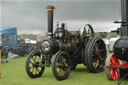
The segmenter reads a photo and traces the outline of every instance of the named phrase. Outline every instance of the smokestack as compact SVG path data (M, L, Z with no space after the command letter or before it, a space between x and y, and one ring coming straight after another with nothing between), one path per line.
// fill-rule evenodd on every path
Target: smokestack
M128 0L121 0L121 14L122 22L126 22L127 24L128 20Z
M49 6L46 8L48 11L48 35L49 33L52 37L53 33L53 14L55 7L53 6Z
M121 0L121 12L122 26L122 36L128 36L128 0Z

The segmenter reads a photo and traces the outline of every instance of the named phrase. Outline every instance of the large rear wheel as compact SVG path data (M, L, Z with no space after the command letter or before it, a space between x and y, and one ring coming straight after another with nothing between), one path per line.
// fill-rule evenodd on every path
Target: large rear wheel
M89 40L86 46L85 53L85 62L87 67L90 72L97 73L103 71L105 63L106 55L107 57L105 44L103 40L99 38L93 38Z

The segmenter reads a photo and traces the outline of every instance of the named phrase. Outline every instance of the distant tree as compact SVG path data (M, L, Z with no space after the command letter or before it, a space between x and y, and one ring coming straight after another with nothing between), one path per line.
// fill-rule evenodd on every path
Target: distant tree
M36 36L38 35L32 34L21 34L17 36L21 36L25 39L28 38L26 39L36 40Z
M103 39L104 38L107 36L107 32L101 32L100 35Z
M96 32L95 37L106 38L108 38L109 34L109 32Z
M118 35L116 32L114 33L110 33L110 37L117 37Z
M108 39L113 37L117 37L118 35L115 31L114 33L106 32L96 32L95 37L98 37Z

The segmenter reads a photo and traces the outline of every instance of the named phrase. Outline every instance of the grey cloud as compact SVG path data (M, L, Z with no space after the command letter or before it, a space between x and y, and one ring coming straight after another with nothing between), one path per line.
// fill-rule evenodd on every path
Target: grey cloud
M20 1L18 2L25 1L52 1L50 2L59 1L78 1L76 2L83 1L117 1L115 0L0 0L3 1Z
M45 9L47 5L53 5L56 7L54 16L55 22L53 23L56 23L56 21L60 21L69 22L68 25L73 29L81 28L83 26L80 26L80 25L88 23L92 23L97 26L96 29L98 32L101 28L104 31L110 31L110 29L115 28L117 27L114 25L112 27L112 28L108 24L112 23L115 19L119 19L120 21L120 0L84 0L86 1L80 0L81 1L71 0L67 1L61 0L46 0L41 1L39 0L27 0L23 1L19 0L18 1L12 0L2 0L1 4L2 6L1 16L2 18L1 20L2 26L7 26L11 25L13 26L17 26L19 33L41 33L46 32L47 28L47 13L46 9ZM81 24L76 26L78 27L76 28L75 28L75 23L78 23L76 22L81 22ZM103 27L107 28L108 26L108 29L103 29ZM74 27L72 27L73 25Z

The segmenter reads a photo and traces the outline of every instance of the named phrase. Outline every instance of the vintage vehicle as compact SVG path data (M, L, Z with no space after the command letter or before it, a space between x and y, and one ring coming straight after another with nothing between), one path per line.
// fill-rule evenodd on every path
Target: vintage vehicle
M113 37L115 38L111 38L110 37L109 42L108 50L110 53L113 52L113 48L114 44L119 38L120 37Z
M20 36L19 39L17 33L17 28L15 27L6 27L1 29L0 30L0 42L2 45L2 56L6 56L8 59L9 55L13 54L17 54L21 56L24 56L24 54L28 53L34 48L38 46L35 44L25 43L24 38L23 40Z
M125 78L128 77L128 0L121 0L121 15L122 21L118 22L120 21L116 21L116 23L121 23L121 26L120 31L116 31L121 33L118 33L121 35L119 39L115 42L113 49L113 53L112 55L107 57L105 65L106 65L106 74L108 78L108 79L113 80L118 80L118 85L120 85L121 81Z
M104 42L102 39L94 37L95 33L91 25L90 24L86 24L81 30L75 31L68 31L67 27L65 23L62 23L60 27L58 23L57 26L57 27L54 33L53 32L53 11L55 7L53 6L49 6L47 7L48 13L48 34L47 32L48 38L43 40L41 43L41 45L40 50L37 50L30 53L26 61L26 71L29 77L34 78L41 77L45 69L45 67L49 67L52 66L52 70L53 74L57 80L63 80L67 79L70 73L70 71L76 68L77 64L83 64L87 67L90 72L97 73L103 71L105 63L106 55L106 50Z

